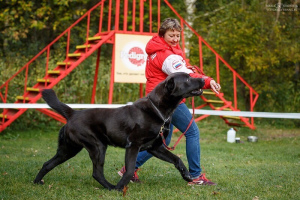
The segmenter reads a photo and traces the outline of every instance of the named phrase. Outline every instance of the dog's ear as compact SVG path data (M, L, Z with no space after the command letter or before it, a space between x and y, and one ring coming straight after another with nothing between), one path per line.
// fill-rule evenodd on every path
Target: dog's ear
M175 82L173 77L171 78L170 79L166 81L165 86L165 88L168 92L170 95L172 93L175 87Z

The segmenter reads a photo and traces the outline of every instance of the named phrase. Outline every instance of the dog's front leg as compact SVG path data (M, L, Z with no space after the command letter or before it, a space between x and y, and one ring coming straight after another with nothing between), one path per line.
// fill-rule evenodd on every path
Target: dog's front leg
M116 186L115 190L116 189L122 191L125 186L129 183L131 178L132 178L134 174L136 161L137 157L140 147L137 147L133 145L132 145L128 148L126 148L125 157L125 167L126 171L121 179Z
M96 141L96 140L92 142L90 141L87 142L86 148L89 153L91 159L93 164L93 175L92 173L93 178L99 182L102 186L110 190L113 189L115 189L115 186L110 183L105 179L104 172L104 168L105 156L107 148L107 145L104 144L100 141Z
M169 151L162 145L158 148L156 149L152 149L146 150L154 156L160 159L170 163L173 163L177 169L178 169L182 176L184 180L188 181L188 182L192 181L191 176L189 172L180 158Z

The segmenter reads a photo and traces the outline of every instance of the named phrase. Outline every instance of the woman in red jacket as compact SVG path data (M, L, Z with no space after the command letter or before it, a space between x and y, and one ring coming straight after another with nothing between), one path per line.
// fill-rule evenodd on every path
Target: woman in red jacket
M193 68L184 58L182 50L179 45L180 36L182 29L179 23L176 19L168 18L162 24L159 30L159 35L152 38L148 43L146 47L146 51L148 55L146 69L146 76L147 80L146 85L146 93L150 93L161 81L165 80L168 75L178 72L185 72L191 75L189 76L203 78L205 81L205 85L203 89L211 89L217 93L218 93L221 88L213 79L202 74L194 73ZM194 120L192 124L186 133L186 153L189 166L189 171L194 181L187 183L190 185L216 185L207 179L204 174L201 174L200 159L200 132ZM192 116L187 106L183 101L176 109L172 117L170 132L166 140L167 146L170 143L173 129L173 125L182 132L186 130L192 118ZM131 180L133 182L140 182L136 172L138 171L139 167L145 163L152 155L146 151L143 151L138 154L136 165L136 170ZM118 173L122 176L125 171L125 166Z

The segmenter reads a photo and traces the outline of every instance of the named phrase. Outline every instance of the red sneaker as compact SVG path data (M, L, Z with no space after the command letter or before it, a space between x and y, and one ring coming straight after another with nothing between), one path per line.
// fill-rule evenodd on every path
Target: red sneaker
M139 180L138 174L137 176L137 171L141 170L138 168L137 170L136 168L133 176L130 180L130 182L134 182L138 183L142 182ZM118 173L120 176L124 176L123 175L126 171L126 170L124 165Z
M193 180L193 181L188 183L188 185L198 185L196 186L203 185L217 185L217 184L212 182L205 177L205 174L201 174L198 178L194 179Z

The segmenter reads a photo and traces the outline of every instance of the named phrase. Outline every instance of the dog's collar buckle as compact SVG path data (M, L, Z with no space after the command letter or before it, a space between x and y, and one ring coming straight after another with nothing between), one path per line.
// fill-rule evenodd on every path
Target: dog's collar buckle
M163 134L165 127L164 129L165 122L161 127L160 131L158 132L161 134Z

